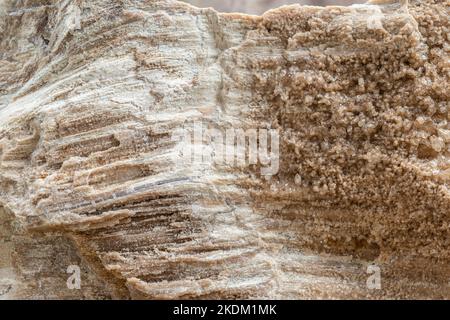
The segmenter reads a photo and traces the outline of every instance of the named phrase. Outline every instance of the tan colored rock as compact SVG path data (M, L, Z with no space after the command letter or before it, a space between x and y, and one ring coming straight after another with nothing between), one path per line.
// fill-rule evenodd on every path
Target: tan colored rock
M3 2L0 13L0 298L126 299L133 298L450 298L449 237L449 151L445 133L449 128L449 1L433 0L323 8L294 5L272 10L261 16L219 13L174 1L96 0L36 1ZM279 165L270 177L266 163L229 165L204 158L191 163L180 160L185 147L205 148L194 141L173 139L176 132L195 134L195 122L224 133L228 129L279 130ZM80 271L80 289L71 289L69 277L77 267ZM380 290L372 279L380 272Z
M266 11L285 5L297 4L317 6L334 5L349 5L359 3L363 3L366 1L356 0L183 0L183 1L202 8L211 7L220 12L236 12L250 14L262 14Z

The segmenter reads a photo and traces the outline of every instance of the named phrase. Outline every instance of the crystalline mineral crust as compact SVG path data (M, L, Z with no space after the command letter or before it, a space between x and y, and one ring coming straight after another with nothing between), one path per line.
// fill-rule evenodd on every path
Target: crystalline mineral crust
M10 299L133 299L336 298L450 298L450 106L449 101L450 55L449 0L393 1L343 7L284 6L259 16L220 13L176 1L124 0L40 0L12 1L0 1L0 297ZM178 161L179 143L172 134L190 123L199 123L218 130L260 128L279 130L279 170L272 176L262 176L260 164L241 166L204 161L194 164ZM68 287L70 266L80 267L80 289Z

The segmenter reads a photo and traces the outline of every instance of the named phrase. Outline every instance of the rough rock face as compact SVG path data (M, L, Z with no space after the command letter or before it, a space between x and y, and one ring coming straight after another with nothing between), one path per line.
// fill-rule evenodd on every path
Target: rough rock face
M348 5L358 3L364 3L364 0L182 0L198 7L211 7L222 12L240 12L250 14L261 14L268 10L285 5L293 4L310 5L320 6L331 5Z
M0 297L5 298L367 298L450 298L450 207L449 2L433 0L323 8L294 5L266 12L262 17L219 13L175 1L103 0L25 0L0 3ZM196 122L215 129L270 128L279 132L279 167L273 176L262 176L261 165L232 165L204 160L194 163L179 161L179 148L196 142L172 139L174 131ZM67 287L68 266L80 267L81 289ZM381 270L381 289L367 286L371 263Z

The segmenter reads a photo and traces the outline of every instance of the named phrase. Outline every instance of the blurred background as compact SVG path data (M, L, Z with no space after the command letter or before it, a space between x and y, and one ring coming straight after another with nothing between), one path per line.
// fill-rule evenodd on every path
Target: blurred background
M363 3L367 0L182 0L188 2L198 7L212 7L218 11L225 12L238 12L252 14L261 14L266 11L283 5L296 3L306 5L324 6L329 5L350 5L356 3Z

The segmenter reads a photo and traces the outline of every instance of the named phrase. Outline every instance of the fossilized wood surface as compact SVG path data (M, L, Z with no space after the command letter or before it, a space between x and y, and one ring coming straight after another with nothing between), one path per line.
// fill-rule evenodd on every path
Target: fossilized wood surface
M11 298L450 298L449 175L449 1L412 1L407 8L397 3L328 8L291 6L270 11L261 16L225 14L172 1L103 1L3 1L0 10L0 297ZM280 129L280 171L270 180L263 179L256 168L236 168L205 163L197 166L183 165L173 159L177 147L170 134L184 123L198 119L220 128L270 127ZM366 265L374 262L382 269L382 290L366 289ZM66 288L67 265L79 265L83 273L80 291ZM378 21L367 23L375 12Z

